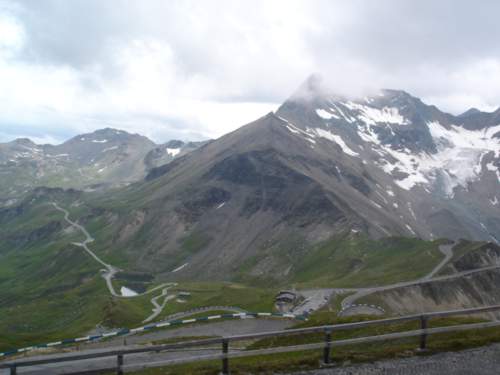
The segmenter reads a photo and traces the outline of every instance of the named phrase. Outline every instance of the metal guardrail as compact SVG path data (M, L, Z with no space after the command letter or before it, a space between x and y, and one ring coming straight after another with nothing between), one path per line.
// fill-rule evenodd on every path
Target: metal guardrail
M117 357L116 366L100 370L114 371L118 374L123 374L125 370L138 370L148 368L209 360L222 360L222 374L229 375L229 358L235 358L318 349L323 349L323 362L327 364L331 363L331 351L333 347L382 341L420 336L419 350L426 350L428 335L496 327L500 326L500 321L494 321L441 327L427 328L428 320L432 318L476 314L500 311L500 305L485 307L418 314L392 318L351 323L303 328L224 337L150 346L145 348L133 348L94 353L74 355L68 355L43 359L16 361L0 363L0 368L9 368L11 375L17 373L17 368L33 366L52 363L65 362L107 357ZM263 338L317 333L325 334L323 342L282 347L276 347L254 350L229 352L229 344L233 342L259 339ZM205 345L220 344L223 352L219 354L202 355L194 357L182 358L136 364L124 365L124 356L132 354L183 349L206 346ZM420 329L416 330L341 340L332 340L332 336L336 331L399 323L409 321L420 321Z
M176 313L167 316L162 320L165 321L175 320L177 319L188 316L204 312L217 311L223 311L239 313L246 313L249 311L236 306L228 306L220 305L218 306L210 306L193 308L189 310Z
M199 322L204 322L219 319L244 318L249 317L276 317L293 319L304 320L306 316L287 313L275 313L261 312L257 313L247 312L238 312L240 313L221 314L197 318L171 320L169 319L139 327L131 329L125 328L105 333L76 338L72 338L48 343L39 344L28 347L10 350L6 352L0 352L0 359L17 354L24 353L39 349L71 344L76 344L95 341L102 339L134 334L158 328L164 328L166 327ZM188 314L195 314L201 310L192 309Z

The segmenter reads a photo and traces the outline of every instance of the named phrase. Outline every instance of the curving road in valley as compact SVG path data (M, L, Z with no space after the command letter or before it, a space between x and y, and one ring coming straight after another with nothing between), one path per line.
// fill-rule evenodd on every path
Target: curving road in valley
M379 314L384 311L381 307L370 305L358 305L354 303L362 298L378 292L409 286L423 284L432 281L446 280L461 277L475 272L479 272L500 267L500 265L491 266L469 271L462 272L450 275L435 277L438 272L449 262L453 255L452 248L453 244L439 245L439 250L445 257L436 265L432 271L420 279L387 285L362 288L341 288L314 290L310 291L305 301L294 309L292 313L301 314L316 310L325 304L333 293L341 294L348 292L354 292L342 300L339 315L350 315L358 313L370 313ZM105 262L94 253L87 245L95 240L86 229L86 228L69 218L69 212L52 201L53 207L64 213L64 218L69 224L83 233L85 237L84 242L72 242L73 245L81 247L93 258L98 262L105 267L102 274L111 295L121 298L131 298L151 293L161 288L161 293L150 300L151 304L153 305L152 314L145 319L143 323L150 322L160 314L163 310L168 301L176 297L174 294L169 295L168 290L177 283L168 283L162 284L143 293L132 296L123 296L115 291L112 281L117 272L122 271L118 268ZM163 297L163 302L159 302Z
M454 243L450 244L440 245L438 248L445 257L442 260L432 271L421 279L423 281L432 279L448 262L453 257L453 253L452 249L454 245Z
M403 282L382 286L363 288L356 289L354 294L348 296L342 300L339 315L343 316L352 314L352 311L359 307L354 303L360 299L374 293L409 286L421 285L427 283L437 281L449 280L458 278L476 273L500 268L500 264L465 271L452 274L453 275L435 276L453 256L452 248L454 244L449 244L445 245L440 245L439 250L446 256L430 273L421 278L416 280ZM376 306L372 308L369 306L363 305L366 314L366 308L373 310L374 313L380 313L380 307Z
M112 280L115 274L121 270L111 265L106 263L100 258L89 248L87 244L91 243L95 240L89 233L86 228L74 221L69 218L69 212L65 209L61 207L56 203L52 201L52 205L59 211L64 213L64 217L65 221L75 228L83 233L86 239L82 242L72 242L73 245L81 247L93 258L98 262L105 267L103 274L104 279L106 280L106 284L111 294L116 297L121 297L121 295L116 292L112 283Z
M69 212L65 209L59 206L56 202L52 202L53 207L64 214L64 220L69 224L84 234L85 238L84 242L72 242L73 245L83 248L92 258L106 268L102 270L102 275L105 280L108 290L112 296L120 298L132 298L152 293L161 288L161 294L155 297L151 298L150 302L154 307L150 316L146 318L143 322L149 322L160 314L168 301L176 297L173 295L167 295L168 289L178 284L176 283L165 283L157 286L143 293L129 296L124 296L116 292L113 285L112 280L114 277L121 269L105 262L92 251L88 246L88 244L93 242L94 238L90 234L85 227L70 219L69 216ZM165 298L161 304L157 301L163 297Z

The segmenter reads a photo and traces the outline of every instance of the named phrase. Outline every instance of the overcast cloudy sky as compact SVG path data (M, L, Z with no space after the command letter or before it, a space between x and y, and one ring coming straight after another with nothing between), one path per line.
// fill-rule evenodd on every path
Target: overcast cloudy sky
M198 139L219 136L276 108L311 73L321 73L339 92L361 87L383 87L403 89L452 113L460 113L472 106L491 111L500 106L500 31L500 2L495 0L469 1L451 0L429 1L390 0L265 1L63 0L42 0L20 1L0 0L0 142L26 135L39 142L59 142L73 135L108 126L144 134L159 142L173 138Z

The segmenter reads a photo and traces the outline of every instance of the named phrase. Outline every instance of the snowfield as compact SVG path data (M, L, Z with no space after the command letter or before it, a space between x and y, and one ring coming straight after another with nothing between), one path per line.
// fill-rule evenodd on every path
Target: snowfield
M430 121L421 125L427 127L436 147L436 152L425 151L417 152L401 147L396 149L378 136L387 132L394 137L398 127L412 125L411 121L403 116L397 107L385 106L378 108L372 105L373 100L363 100L363 104L350 101L336 101L329 98L326 103L313 111L325 123L324 127L307 126L302 128L281 117L290 132L314 144L318 138L326 139L337 144L347 156L362 158L365 165L370 158L373 164L392 176L398 176L394 181L401 189L410 190L418 185L423 185L427 192L436 189L451 199L456 187L467 188L469 182L479 178L483 173L494 172L500 181L500 171L490 159L500 157L500 139L493 136L500 131L500 124L479 130L470 130L458 125L444 125L436 121ZM363 143L345 136L345 125L340 127L332 126L340 121L349 123ZM368 151L377 155L365 155L362 151ZM390 195L395 194L391 190Z
M174 157L180 152L180 148L167 148L166 150L169 155L173 157Z

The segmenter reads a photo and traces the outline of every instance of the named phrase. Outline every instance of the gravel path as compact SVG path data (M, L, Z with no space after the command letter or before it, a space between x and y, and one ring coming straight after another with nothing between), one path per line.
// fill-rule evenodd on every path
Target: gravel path
M485 347L466 350L458 352L451 352L443 353L427 356L419 356L410 358L381 361L369 364L357 365L302 372L292 373L295 375L446 375L450 374L463 375L492 375L500 373L500 344L496 344Z

